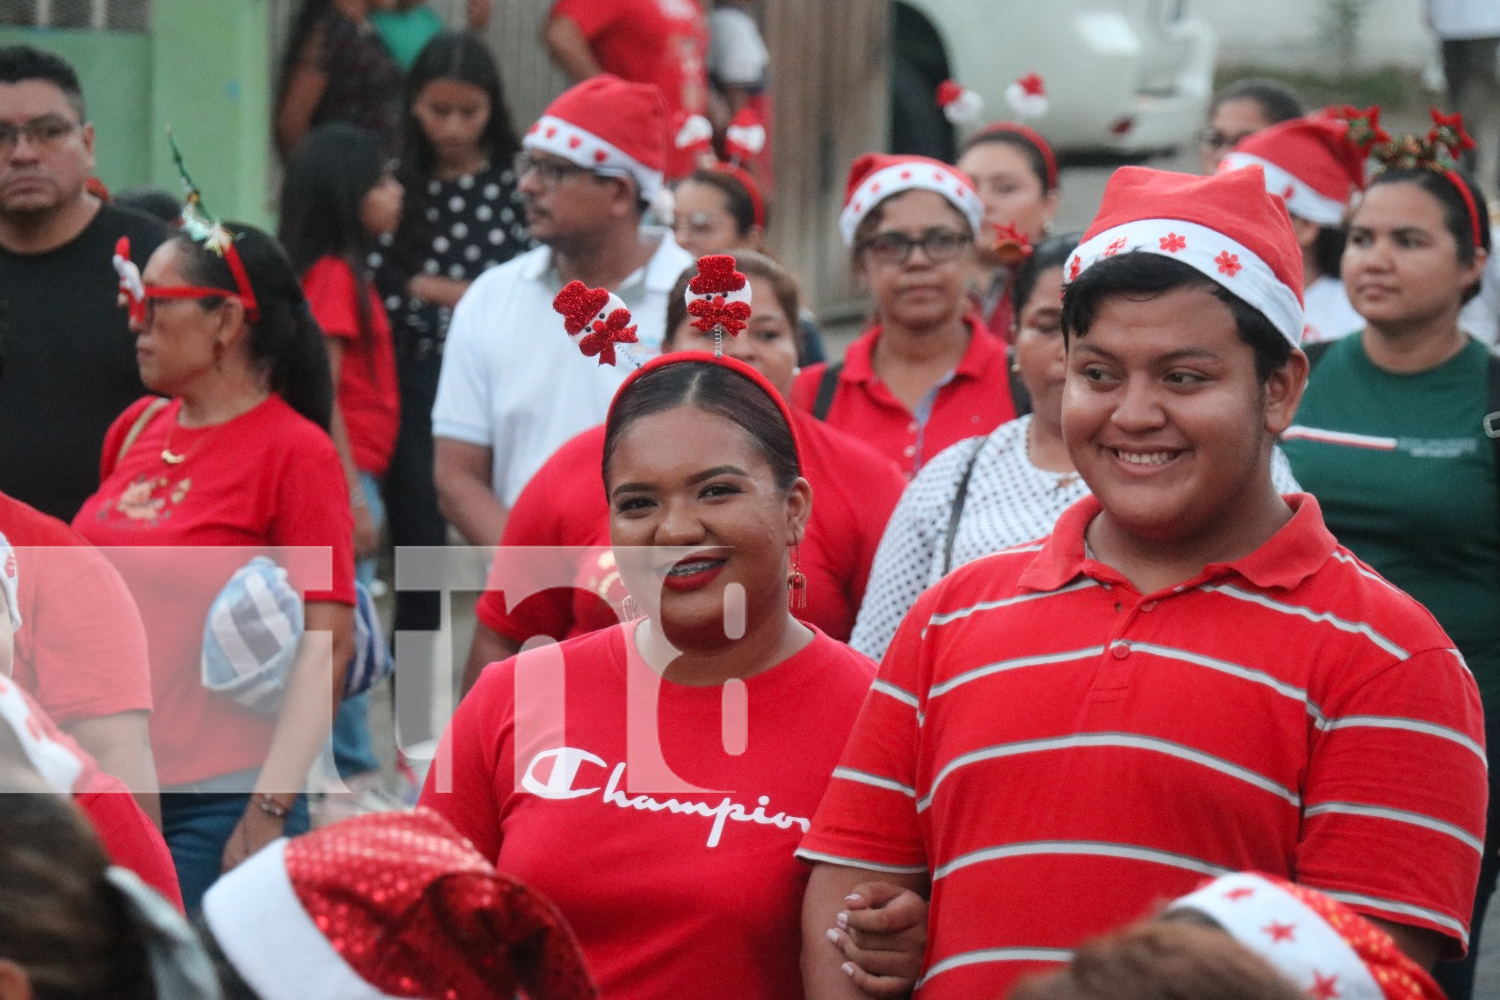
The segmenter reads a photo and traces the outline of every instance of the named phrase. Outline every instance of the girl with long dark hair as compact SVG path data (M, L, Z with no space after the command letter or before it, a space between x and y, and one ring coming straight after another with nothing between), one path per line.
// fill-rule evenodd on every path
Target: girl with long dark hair
M288 156L312 128L331 122L349 123L376 132L387 155L394 154L398 140L398 112L401 72L370 21L370 13L391 8L395 0L303 0L286 43L275 99L274 138L281 155Z

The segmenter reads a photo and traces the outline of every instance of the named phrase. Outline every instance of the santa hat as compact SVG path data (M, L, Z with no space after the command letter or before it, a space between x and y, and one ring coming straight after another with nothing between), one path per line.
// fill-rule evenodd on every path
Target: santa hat
M633 177L644 200L651 201L662 188L668 148L668 115L659 89L654 85L628 82L611 74L599 74L576 85L557 97L523 139L524 150L549 153L602 175Z
M85 786L95 773L96 767L92 758L69 737L60 731L29 695L12 680L0 673L0 725L10 730L29 764L54 792L68 797ZM11 790L0 786L0 792Z
M1216 879L1169 905L1167 912L1190 910L1209 917L1244 946L1261 956L1314 1000L1440 1000L1444 995L1428 973L1400 951L1391 937L1345 905L1323 893L1276 878L1252 873L1236 873Z
M1364 188L1366 155L1349 137L1349 123L1325 117L1297 119L1277 124L1246 137L1221 161L1220 173L1254 164L1262 167L1268 192L1283 197L1290 214L1325 227L1339 227L1351 196Z
M519 985L535 1000L583 1000L596 997L575 938L551 904L524 886L500 874L437 813L422 809L357 817L290 840L280 838L221 878L204 896L203 915L224 954L261 1000L336 1000L392 997L512 1000Z
M1142 252L1177 259L1197 270L1264 315L1295 348L1299 344L1304 323L1301 256L1283 200L1268 193L1261 168L1255 165L1206 178L1134 166L1120 167L1108 181L1098 214L1070 259L1064 281L1071 282L1092 265L1121 253Z
M944 196L967 220L976 233L982 224L983 205L971 180L949 165L923 156L871 153L860 156L851 165L844 204L839 223L845 245L852 247L856 230L862 220L879 203L892 195L911 190L928 190Z

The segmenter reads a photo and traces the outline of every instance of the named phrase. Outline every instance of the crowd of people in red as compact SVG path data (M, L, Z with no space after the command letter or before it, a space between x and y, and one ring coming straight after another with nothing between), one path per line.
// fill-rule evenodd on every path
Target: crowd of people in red
M311 0L289 41L274 127L285 165L277 233L214 218L174 145L186 201L108 192L92 180L94 136L76 71L57 55L27 46L0 47L0 791L0 929L0 1000L684 997L1080 1000L1469 1000L1483 919L1500 874L1500 832L1485 749L1500 722L1500 359L1464 309L1481 291L1492 249L1488 201L1462 166L1473 145L1460 116L1433 110L1430 132L1391 136L1374 107L1307 110L1275 83L1242 81L1214 99L1200 175L1121 166L1083 233L1053 233L1061 180L1042 120L978 126L955 163L874 151L852 162L837 226L872 312L865 332L832 358L793 274L772 256L765 48L738 3L705 16L696 0L556 0L543 36L575 82L523 131L513 127L493 57L475 34L445 31L423 4ZM312 828L307 777L321 769L365 789L381 782L366 694L390 657L370 603L381 544L443 546L451 529L473 546L498 547L454 713L413 804ZM397 631L437 629L436 594L397 594ZM545 553L550 585L521 589L515 554Z

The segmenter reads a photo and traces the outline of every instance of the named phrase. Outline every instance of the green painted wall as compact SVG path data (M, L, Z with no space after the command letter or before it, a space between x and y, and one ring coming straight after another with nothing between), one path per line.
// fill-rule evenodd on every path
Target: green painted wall
M96 134L97 175L114 190L152 183L178 194L181 188L163 132L170 123L208 207L218 217L269 225L272 217L268 193L271 76L267 0L154 0L150 34L12 28L0 30L0 44L26 43L57 52L78 69Z

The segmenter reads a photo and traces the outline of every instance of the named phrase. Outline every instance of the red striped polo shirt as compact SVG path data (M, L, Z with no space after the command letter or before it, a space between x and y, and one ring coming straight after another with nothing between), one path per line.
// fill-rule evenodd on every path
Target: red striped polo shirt
M958 569L919 599L893 641L799 857L874 870L931 874L932 890L926 971L918 993L927 1000L1004 995L1018 977L1066 959L1080 941L1145 915L1157 904L1192 890L1203 878L1251 868L1317 887L1365 914L1441 932L1456 956L1464 947L1481 854L1486 797L1482 715L1475 683L1446 635L1427 612L1336 543L1311 496L1294 495L1292 519L1259 549L1237 562L1210 565L1194 580L1148 596L1085 552L1084 529L1101 508L1092 496L1069 508L1048 540L999 553Z

